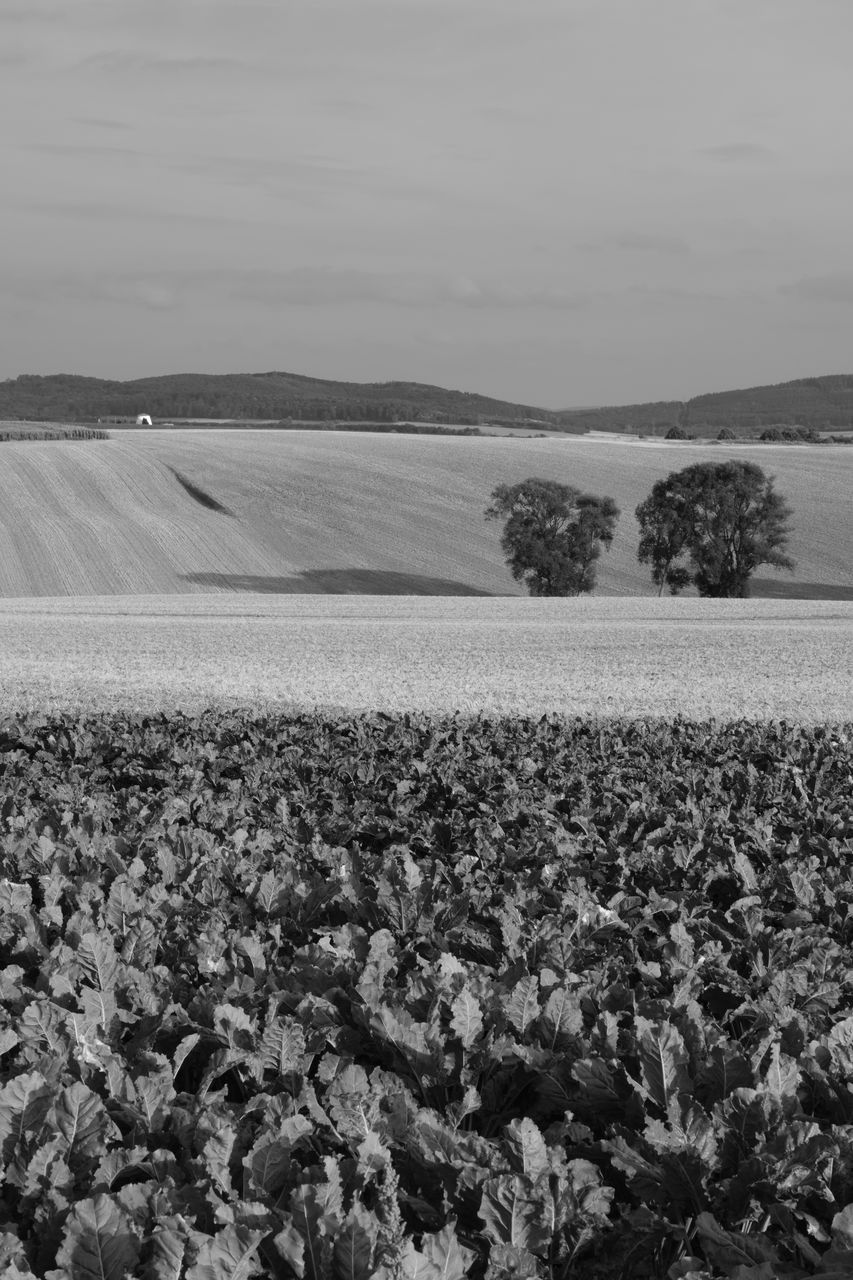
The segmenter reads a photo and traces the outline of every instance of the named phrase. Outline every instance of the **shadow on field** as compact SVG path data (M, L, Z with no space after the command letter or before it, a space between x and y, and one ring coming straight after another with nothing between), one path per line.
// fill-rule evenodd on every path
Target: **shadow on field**
M473 596L487 596L491 594L459 581L388 571L357 568L306 570L296 576L284 577L206 572L182 575L183 580L195 585L238 592L252 592L270 594L353 594L376 595Z
M750 585L750 595L755 598L802 600L823 600L846 601L853 600L853 585L799 582L771 579L753 578Z

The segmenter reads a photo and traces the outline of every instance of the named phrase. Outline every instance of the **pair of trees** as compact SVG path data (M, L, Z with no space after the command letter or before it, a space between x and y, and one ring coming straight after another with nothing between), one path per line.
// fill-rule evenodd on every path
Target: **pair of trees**
M758 465L734 460L693 465L656 483L647 499L635 509L640 528L638 560L649 566L660 595L666 589L674 595L691 585L704 597L747 597L750 577L761 563L793 570L793 561L785 554L791 510ZM591 495L551 480L531 478L513 486L497 486L485 518L505 520L501 544L514 579L524 582L532 596L575 595L593 590L601 548L611 546L620 512L612 498Z

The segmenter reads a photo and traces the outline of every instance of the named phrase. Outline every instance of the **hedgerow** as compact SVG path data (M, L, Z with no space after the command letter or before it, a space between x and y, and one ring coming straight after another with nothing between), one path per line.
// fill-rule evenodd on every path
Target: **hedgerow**
M853 753L849 729L781 724L609 723L376 716L260 718L219 715L0 721L0 1262L3 1276L72 1280L372 1277L382 1280L597 1276L758 1279L853 1275L853 878Z

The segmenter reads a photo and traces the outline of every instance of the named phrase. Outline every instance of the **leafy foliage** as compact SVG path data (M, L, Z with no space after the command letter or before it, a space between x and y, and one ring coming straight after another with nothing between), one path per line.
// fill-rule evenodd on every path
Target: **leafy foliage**
M566 596L591 591L595 584L595 570L602 544L609 546L612 542L619 512L612 498L583 494L574 487L545 479L531 478L512 486L500 485L493 490L491 504L485 511L487 520L505 520L500 544L515 580L524 582L532 596Z
M773 481L754 463L734 461L696 464L656 482L649 497L635 509L641 532L637 559L652 566L652 578L661 591L667 586L673 596L689 585L694 585L703 597L743 597L749 595L749 579L761 563L793 570L794 563L784 552L789 532L790 508L774 490Z
M189 1280L354 1277L407 1280L644 1276L744 1280L850 1275L853 1240L853 1049L851 729L738 724L302 717L266 719L223 716L0 721L0 1270L11 1277Z

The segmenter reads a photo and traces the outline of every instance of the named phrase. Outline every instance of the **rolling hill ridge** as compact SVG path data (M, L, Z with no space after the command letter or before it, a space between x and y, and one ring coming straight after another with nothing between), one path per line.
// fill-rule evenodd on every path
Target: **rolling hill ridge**
M322 380L289 373L272 372L257 374L177 374L123 382L60 374L47 376L24 375L0 384L0 419L90 421L100 418L148 413L159 419L189 418L318 421L393 422L403 420L476 425L482 421L501 422L536 420L556 424L556 416L540 409L465 392L416 383L398 381L364 384Z
M560 411L556 416L560 427L575 430L641 431L649 434L663 434L675 425L696 435L710 435L727 428L739 434L752 434L772 426L800 426L818 431L853 430L853 375L830 375L825 377L804 378L777 384L700 395L686 401L675 400L589 409Z
M675 425L697 435L715 435L724 427L742 435L758 434L764 427L799 426L820 431L853 431L853 373L806 378L770 385L706 394L689 399L557 411L415 382L356 383L318 379L282 371L253 374L176 374L125 381L112 381L74 375L23 375L0 383L0 419L79 422L148 413L161 420L185 418L375 422L418 421L469 425L535 423L572 434L600 430L661 435Z

